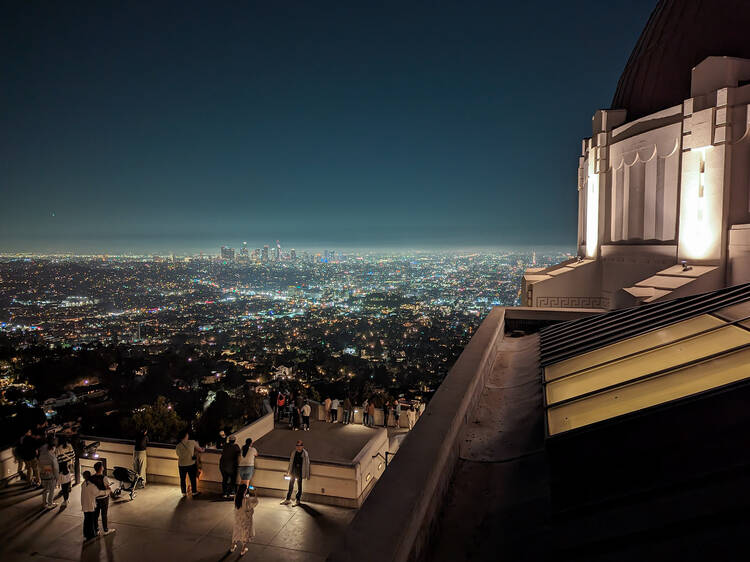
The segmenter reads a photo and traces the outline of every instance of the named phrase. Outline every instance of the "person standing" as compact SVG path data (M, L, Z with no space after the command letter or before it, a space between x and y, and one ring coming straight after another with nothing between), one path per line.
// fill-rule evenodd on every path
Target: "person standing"
M332 404L330 397L327 397L324 401L325 421L330 423L331 419L331 402Z
M407 412L407 416L408 426L409 430L413 429L414 426L416 421L416 412L413 405L410 405L409 409Z
M147 429L139 431L135 441L133 463L133 469L141 478L141 485L145 487L147 476L147 449L149 440L148 437Z
M230 434L227 444L222 451L220 459L219 466L222 477L222 487L223 497L227 499L234 495L236 486L239 462L240 448L236 443L236 437Z
M301 423L301 406L297 406L296 400L293 405L292 412L292 426L295 431L300 429Z
M394 403L394 418L395 426L398 430L399 426L399 420L401 413L401 405L399 400L395 400Z
M82 475L83 477L83 482L81 486L81 508L84 514L83 529L84 540L89 541L95 538L98 533L98 526L96 514L96 497L98 489L94 483L90 479L92 474L88 471L84 471Z
M38 451L38 441L32 433L32 429L28 429L25 433L20 442L20 448L19 455L24 464L26 472L27 485L32 486L37 486L40 482L39 474Z
M58 465L62 465L63 461L67 462L69 471L74 470L75 460L76 455L73 447L66 436L58 436L58 443L56 447L56 454L58 462Z
M259 452L252 446L253 442L252 438L247 438L244 445L242 447L238 463L239 476L241 483L249 484L253 477L255 469L255 459Z
M367 399L365 399L363 403L363 420L362 422L363 426L368 426L369 409L368 408L369 404Z
M297 491L295 505L301 505L302 490L302 480L310 478L310 464L309 455L303 445L303 441L298 440L296 444L295 449L291 454L287 474L290 480L287 496L285 500L280 503L288 506L291 502L291 498L294 487L295 481L297 482Z
M116 530L108 528L108 508L111 489L111 483L104 473L104 467L102 462L98 462L94 464L95 474L90 477L96 488L96 495L95 499L96 503L95 517L95 521L98 526L98 518L101 517L102 525L102 535L108 535Z
M374 426L374 422L375 406L374 400L371 399L368 404L368 424L371 428L372 427Z
M337 423L338 421L338 412L340 403L338 399L334 398L331 402L331 422L333 423Z
M73 478L73 476L69 468L68 460L59 461L59 475L58 479L61 489L61 494L63 498L63 501L61 505L61 509L67 507Z
M311 408L308 402L306 400L301 410L302 418L303 431L310 431L310 420Z
M55 450L55 437L49 436L45 444L40 448L39 455L39 468L41 481L43 489L42 492L42 500L44 507L50 509L58 505L53 501L55 491L59 477L59 466Z
M239 544L243 545L239 556L246 554L250 544L255 535L253 522L254 510L259 502L255 488L249 489L247 485L243 483L238 488L235 499L234 520L231 546L229 551L234 552Z
M387 428L388 426L389 414L389 410L390 404L388 400L384 398L382 410L383 408L383 427Z
M284 408L286 400L285 396L283 392L279 392L277 397L276 406L276 421L279 421L281 417L281 414Z
M192 497L197 497L200 493L197 489L197 453L205 451L193 440L189 439L190 435L188 430L184 430L181 435L181 438L176 447L176 451L178 459L178 466L181 490L183 496L187 495L185 479L187 475L190 479Z
M343 407L343 424L346 425L350 423L352 416L352 403L348 395L344 398Z

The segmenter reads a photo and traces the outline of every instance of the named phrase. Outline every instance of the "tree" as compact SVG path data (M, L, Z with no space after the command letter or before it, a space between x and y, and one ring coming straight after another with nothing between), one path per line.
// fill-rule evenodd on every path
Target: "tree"
M170 443L175 441L178 433L185 425L164 396L158 396L153 405L146 405L135 411L132 417L124 422L125 428L129 433L133 433L139 430L147 429L151 440L158 442Z

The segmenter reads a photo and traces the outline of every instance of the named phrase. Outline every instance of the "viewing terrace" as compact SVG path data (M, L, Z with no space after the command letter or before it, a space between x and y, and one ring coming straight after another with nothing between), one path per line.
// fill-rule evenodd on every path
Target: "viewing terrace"
M70 560L119 562L157 560L213 561L238 559L239 551L228 553L232 532L234 504L213 494L203 494L195 499L182 497L178 486L162 484L150 484L133 498L110 501L109 524L116 532L83 545L79 486L73 489L68 507L64 509L42 510L40 491L26 489L23 484L17 482L0 491L0 526L3 530L3 539L0 543L0 559L18 561L47 561ZM324 560L357 510L314 503L305 503L298 507L280 505L278 498L260 497L260 503L255 512L254 522L256 535L254 543L243 560L318 562Z

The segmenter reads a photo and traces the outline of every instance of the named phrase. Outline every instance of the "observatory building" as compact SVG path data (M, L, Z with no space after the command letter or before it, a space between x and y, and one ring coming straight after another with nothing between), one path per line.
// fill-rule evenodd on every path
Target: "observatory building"
M670 1L658 5L636 45L620 79L610 109L597 110L592 117L592 136L583 140L578 165L578 258L549 267L527 270L523 280L523 305L539 307L582 307L612 309L665 300L750 281L750 43L748 36L747 1L698 2Z

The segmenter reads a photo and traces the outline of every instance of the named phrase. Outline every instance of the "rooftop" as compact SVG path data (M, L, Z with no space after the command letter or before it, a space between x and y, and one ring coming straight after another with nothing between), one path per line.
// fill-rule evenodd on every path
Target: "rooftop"
M208 493L194 500L182 497L177 486L152 484L137 494L133 501L123 500L111 501L109 511L109 525L117 531L86 546L82 546L82 517L79 487L73 489L67 509L41 510L40 491L28 491L22 484L12 484L0 492L0 524L4 538L0 545L0 557L4 560L71 560L120 562L154 560L235 560L239 554L227 555L232 530L233 504ZM327 505L306 503L299 507L281 506L277 498L261 497L254 519L256 539L245 560L317 562L322 561L354 515L355 510Z
M385 429L377 427L370 428L359 424L326 423L318 422L314 424L314 431L294 431L289 429L287 425L277 424L275 429L258 440L254 445L262 456L288 459L297 440L303 441L313 463L345 464L350 465L372 438Z

